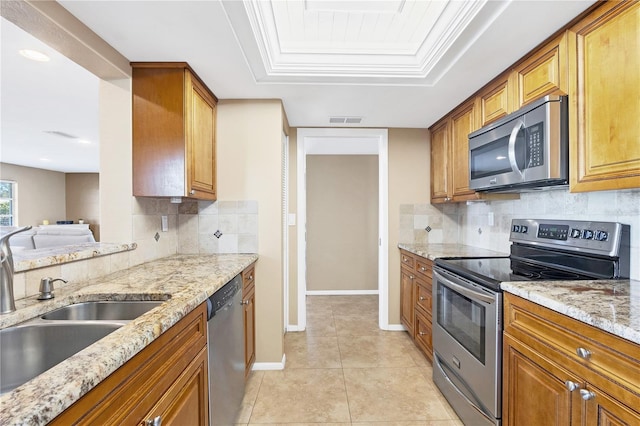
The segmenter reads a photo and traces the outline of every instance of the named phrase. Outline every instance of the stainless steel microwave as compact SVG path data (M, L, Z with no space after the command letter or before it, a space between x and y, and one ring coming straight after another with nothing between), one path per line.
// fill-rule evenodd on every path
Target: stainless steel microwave
M469 135L469 168L470 188L479 191L506 192L520 192L568 184L568 100L566 96L554 96L550 95L536 101Z

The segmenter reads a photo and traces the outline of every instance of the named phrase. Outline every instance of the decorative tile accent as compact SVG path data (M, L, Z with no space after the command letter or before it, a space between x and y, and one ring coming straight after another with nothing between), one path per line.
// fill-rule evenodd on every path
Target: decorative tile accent
M219 231L221 230L217 230L214 234L215 237L219 239L223 234L221 234L223 233Z

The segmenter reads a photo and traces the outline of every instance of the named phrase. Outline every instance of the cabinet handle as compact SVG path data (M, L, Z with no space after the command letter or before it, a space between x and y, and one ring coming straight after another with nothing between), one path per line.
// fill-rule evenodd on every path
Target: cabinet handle
M420 296L419 299L421 301L423 301L427 299L423 296Z
M190 190L190 195L194 195L196 191L193 189Z
M579 384L569 380L568 379L565 383L566 389L571 392L572 392L579 388L580 386Z
M586 389L581 389L580 392L581 398L586 401L593 399L596 397L595 393Z
M422 267L420 268L423 272L427 270L426 269L424 266L420 266Z
M408 258L404 257L403 256L403 261L406 262L408 262Z
M251 280L253 280L253 275L250 275L248 279Z
M413 275L410 275L409 277L412 281L415 277Z
M587 349L580 347L581 348L577 348L576 352L578 356L584 359L588 359L590 358L592 353Z
M419 335L422 336L426 335L427 333L420 331L419 330Z
M251 302L248 300L244 300L239 304L243 305L247 305Z
M153 419L150 419L146 421L146 426L161 426L162 424L162 420L161 416L158 416Z

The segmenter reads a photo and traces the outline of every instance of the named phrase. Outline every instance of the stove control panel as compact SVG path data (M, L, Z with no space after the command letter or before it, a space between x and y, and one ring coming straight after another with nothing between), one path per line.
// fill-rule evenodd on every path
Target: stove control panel
M511 228L510 241L525 244L532 244L568 250L582 251L616 257L621 248L622 242L629 232L629 226L614 222L559 220L542 219L538 220L524 219L513 219Z

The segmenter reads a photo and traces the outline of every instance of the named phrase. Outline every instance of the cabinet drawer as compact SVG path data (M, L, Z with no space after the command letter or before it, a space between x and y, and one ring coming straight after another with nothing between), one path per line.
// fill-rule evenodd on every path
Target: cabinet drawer
M415 264L413 256L412 256L406 252L401 252L401 259L402 265L405 265L410 268L413 269Z
M505 322L505 332L524 342L549 357L561 357L572 364L581 375L593 378L597 385L610 388L611 380L632 392L620 397L624 398L632 394L637 398L640 394L640 360L636 358L640 350L640 346L581 322L555 312L536 304L506 293L504 314Z
M416 300L415 298L416 307L423 309L425 313L427 313L430 319L431 318L432 310L432 288L431 284L426 282L422 280L416 280Z
M255 265L251 265L242 272L243 286L243 294L247 294L251 289L252 285L253 287L255 283Z
M431 280L432 276L432 272L433 262L429 260L423 258L419 258L415 260L415 266L416 272L423 275L429 279L429 281Z
M415 341L417 345L428 359L432 361L433 360L432 333L432 323L425 316L420 313L420 311L416 311L415 320Z

